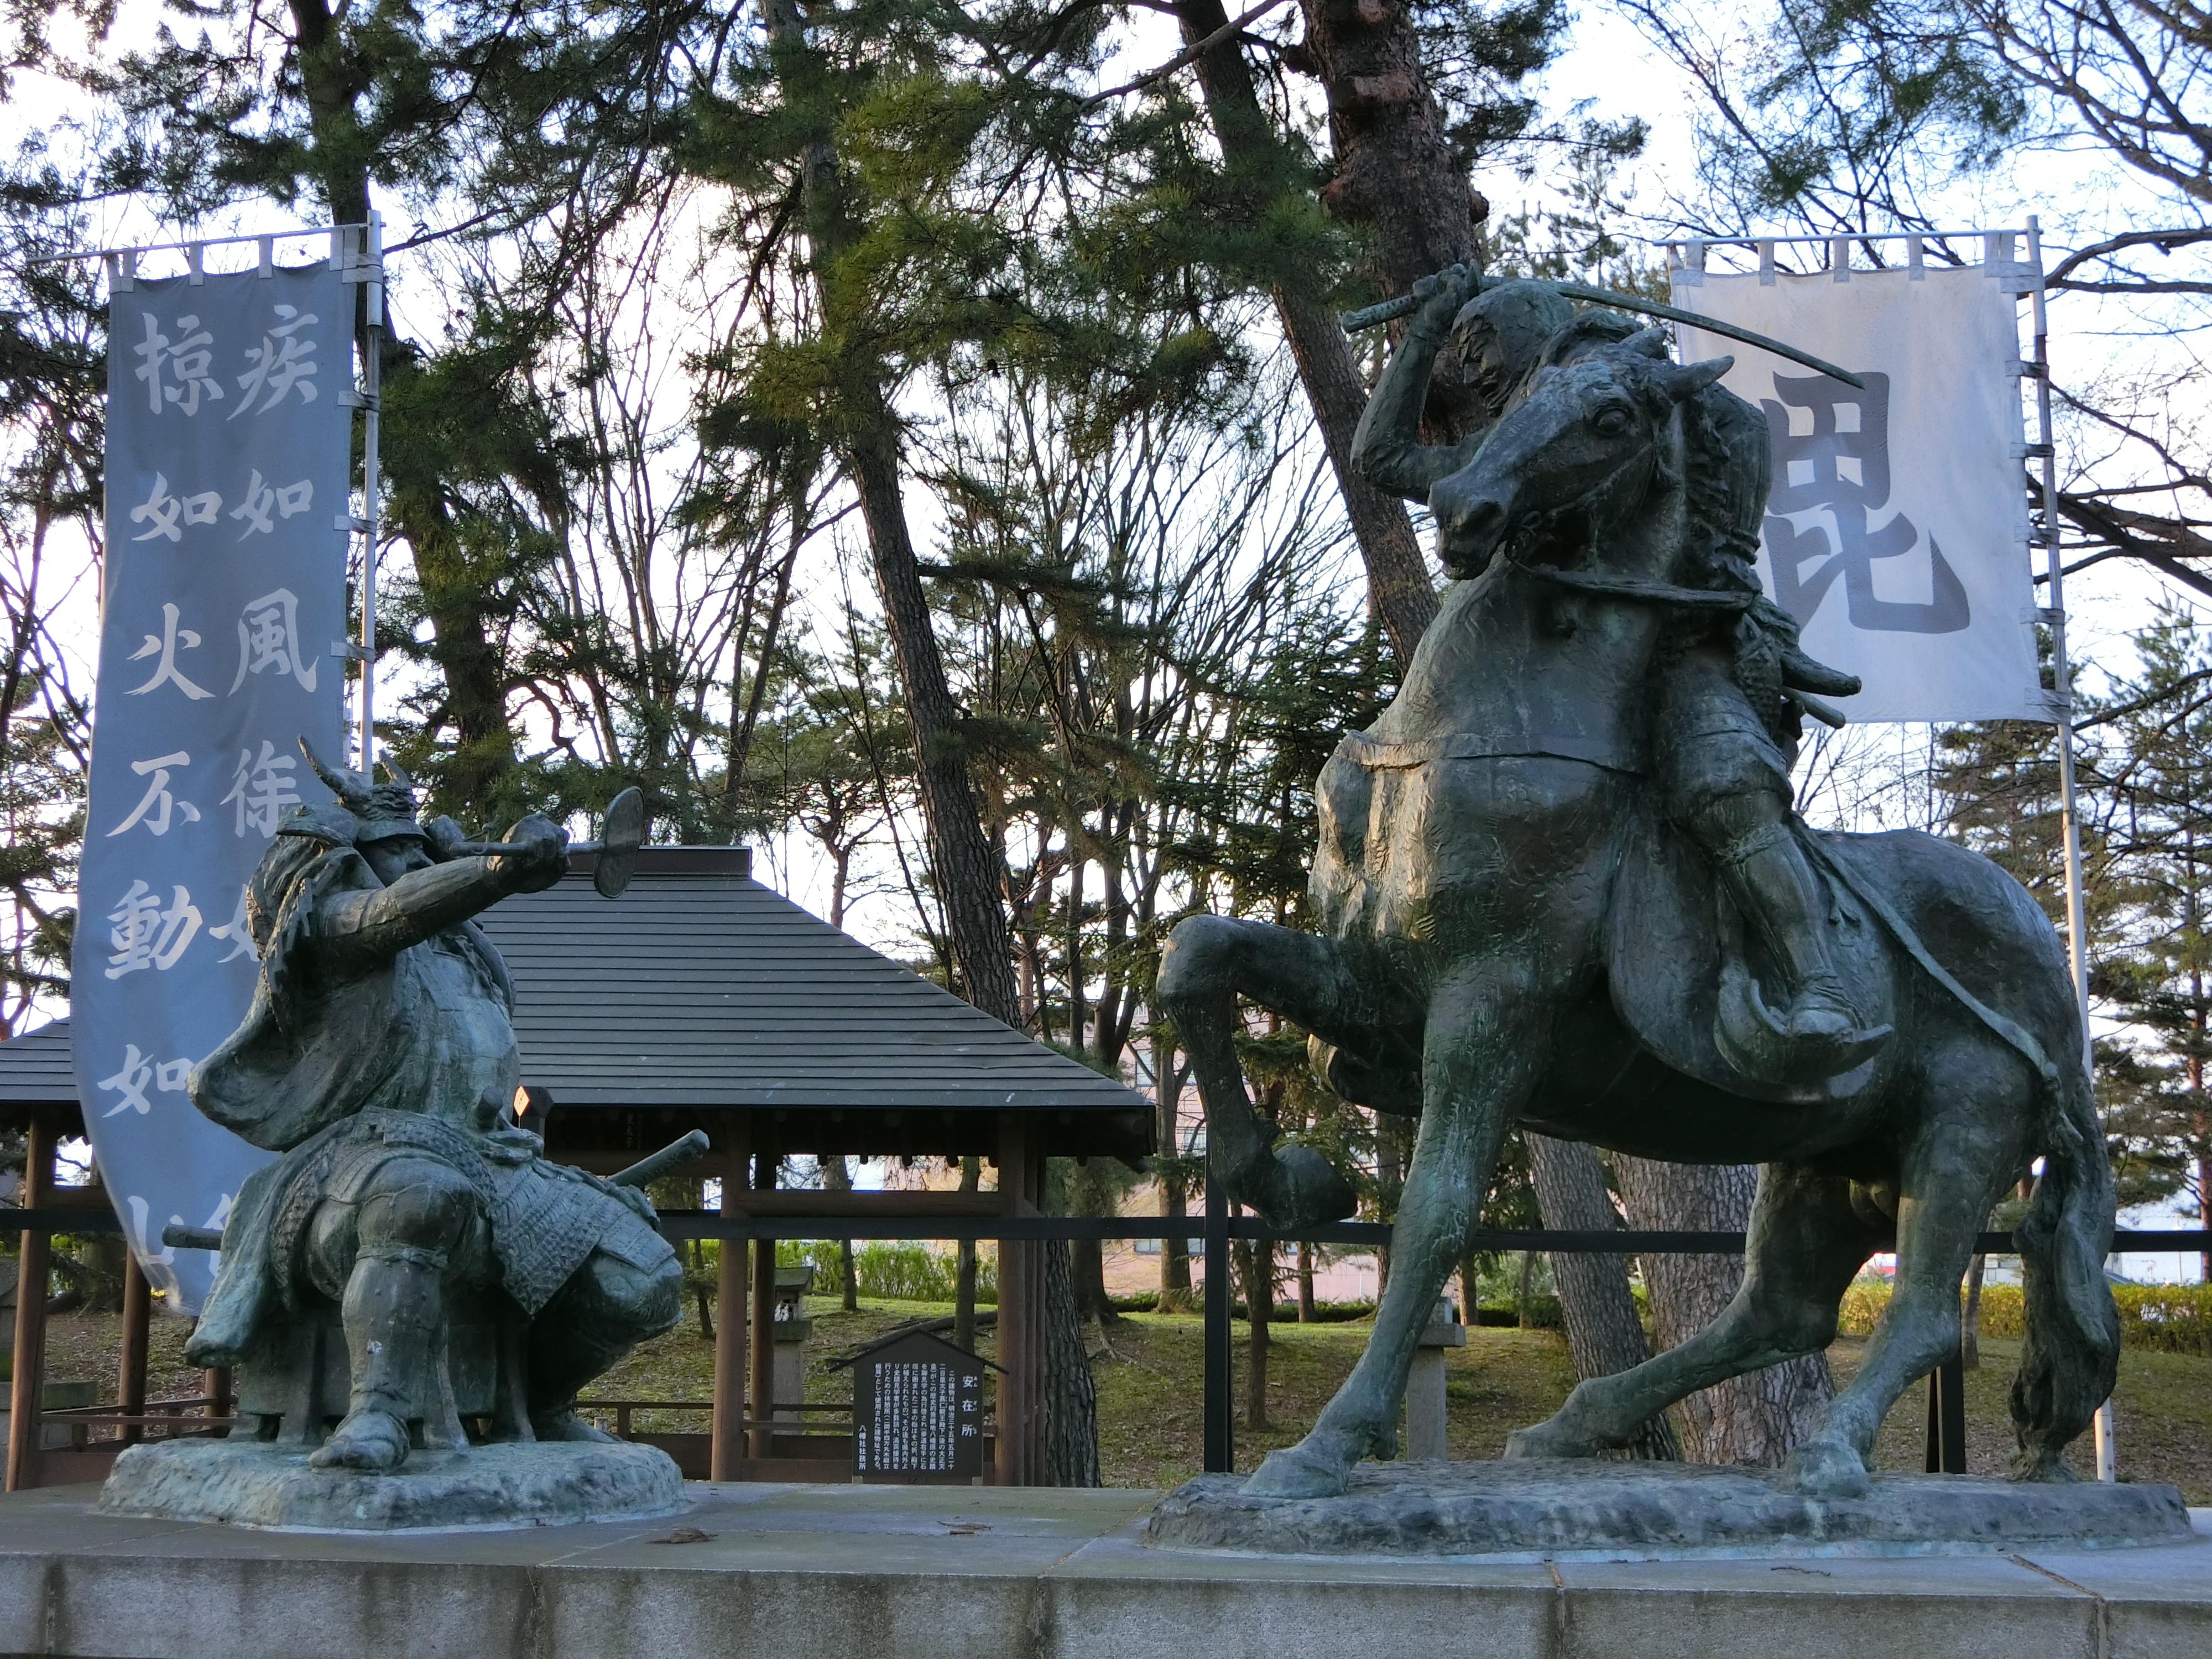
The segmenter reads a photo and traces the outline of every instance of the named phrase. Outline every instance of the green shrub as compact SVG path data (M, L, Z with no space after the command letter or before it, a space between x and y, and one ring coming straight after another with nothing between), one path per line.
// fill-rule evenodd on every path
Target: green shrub
M2203 1285L2113 1285L2124 1348L2212 1357L2212 1286ZM1979 1311L1979 1329L1984 1335L2015 1340L2023 1334L2025 1307L2022 1288L2015 1285L1989 1285L1984 1288ZM1844 1298L1838 1322L1842 1334L1867 1335L1888 1303L1892 1287L1887 1280L1869 1277L1856 1280Z
M884 1299L950 1303L957 1298L957 1256L915 1242L876 1241L854 1246L854 1265L860 1294ZM814 1293L832 1296L842 1291L842 1278L838 1246L832 1241L807 1241L802 1248L779 1248L779 1262L787 1265L811 1264L817 1269ZM979 1305L995 1305L998 1300L995 1254L978 1251L975 1298Z

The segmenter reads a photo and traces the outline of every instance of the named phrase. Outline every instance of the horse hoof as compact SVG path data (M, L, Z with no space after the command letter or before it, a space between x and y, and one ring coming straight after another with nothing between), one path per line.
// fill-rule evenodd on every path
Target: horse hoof
M1322 1153L1311 1147L1295 1143L1277 1149L1272 1155L1273 1165L1264 1200L1255 1196L1253 1206L1270 1224L1291 1230L1335 1222L1354 1214L1358 1200L1346 1182Z
M1597 1448L1548 1422L1510 1432L1502 1455L1506 1460L1551 1458L1589 1458L1596 1455Z
M1860 1455L1850 1447L1830 1442L1812 1442L1792 1454L1783 1468L1781 1484L1784 1489L1802 1496L1825 1499L1847 1499L1865 1497L1870 1490L1871 1481Z
M1348 1488L1348 1471L1340 1463L1302 1445L1271 1452L1241 1489L1243 1495L1261 1498L1301 1499L1342 1496Z

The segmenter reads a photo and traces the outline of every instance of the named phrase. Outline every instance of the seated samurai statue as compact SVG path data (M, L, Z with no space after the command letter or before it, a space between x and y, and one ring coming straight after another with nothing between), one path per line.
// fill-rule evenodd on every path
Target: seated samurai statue
M294 808L246 887L246 916L261 966L254 1000L240 1029L190 1074L189 1096L205 1116L282 1157L245 1182L226 1224L218 1279L185 1352L196 1366L241 1366L240 1394L298 1401L262 1432L311 1446L314 1467L384 1474L400 1468L414 1445L459 1449L472 1411L490 1423L490 1438L606 1441L574 1411L577 1389L679 1318L681 1271L642 1194L543 1158L540 1136L507 1118L520 1084L511 981L500 954L471 918L507 896L550 888L566 869L566 832L535 814L516 823L496 855L459 854L461 834L447 819L419 826L410 780L387 763L387 784L325 766L307 757L338 801ZM325 1356L298 1332L331 1327L332 1307L342 1322L347 1385L342 1422L321 1438L339 1403L314 1385ZM501 1352L473 1367L498 1383L453 1389L465 1357L448 1344L464 1328Z

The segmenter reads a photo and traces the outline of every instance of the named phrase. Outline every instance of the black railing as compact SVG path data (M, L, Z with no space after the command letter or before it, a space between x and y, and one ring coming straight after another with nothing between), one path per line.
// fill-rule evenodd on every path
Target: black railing
M1205 1468L1210 1473L1233 1471L1233 1299L1228 1246L1235 1239L1388 1246L1395 1228L1389 1223L1340 1222L1284 1232L1253 1217L1235 1216L1211 1189L1201 1213L1180 1217L743 1216L702 1211L664 1211L659 1215L660 1231L671 1240L775 1241L783 1239L1070 1241L1196 1238L1205 1266L1203 1377ZM1745 1249L1746 1234L1729 1231L1571 1231L1479 1230L1466 1241L1469 1255L1528 1250L1570 1254L1738 1254ZM1958 1361L1954 1358L1930 1378L1929 1468L1963 1472L1963 1432L1960 1420ZM16 1210L0 1206L0 1231L75 1233L121 1231L120 1221L110 1209L58 1207ZM2115 1231L2113 1251L2212 1253L2212 1229ZM2017 1254L2011 1231L1978 1233L1975 1249L1984 1255Z

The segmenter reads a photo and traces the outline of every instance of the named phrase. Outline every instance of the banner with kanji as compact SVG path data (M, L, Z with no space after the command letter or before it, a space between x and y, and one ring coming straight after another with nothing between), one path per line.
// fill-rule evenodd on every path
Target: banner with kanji
M302 734L331 763L344 763L343 665L330 651L344 635L350 431L352 290L336 270L318 266L117 284L110 319L103 605L88 810L81 870L70 1002L76 1076L100 1171L151 1282L195 1310L213 1276L213 1257L161 1244L166 1224L220 1226L242 1178L268 1157L199 1115L185 1092L187 1072L231 1034L249 1006L258 967L244 889L288 807L319 792L297 747Z
M2021 353L2010 267L1929 267L1917 276L1903 270L1797 276L1678 272L1673 303L1796 346L1860 374L1863 392L1748 344L1686 326L1678 328L1683 362L1735 357L1723 385L1765 410L1772 445L1772 485L1761 539L1761 574L1770 594L1802 623L1804 648L1815 658L1862 677L1863 692L1836 702L1856 721L2051 719L2051 706L2038 679L2018 374Z

